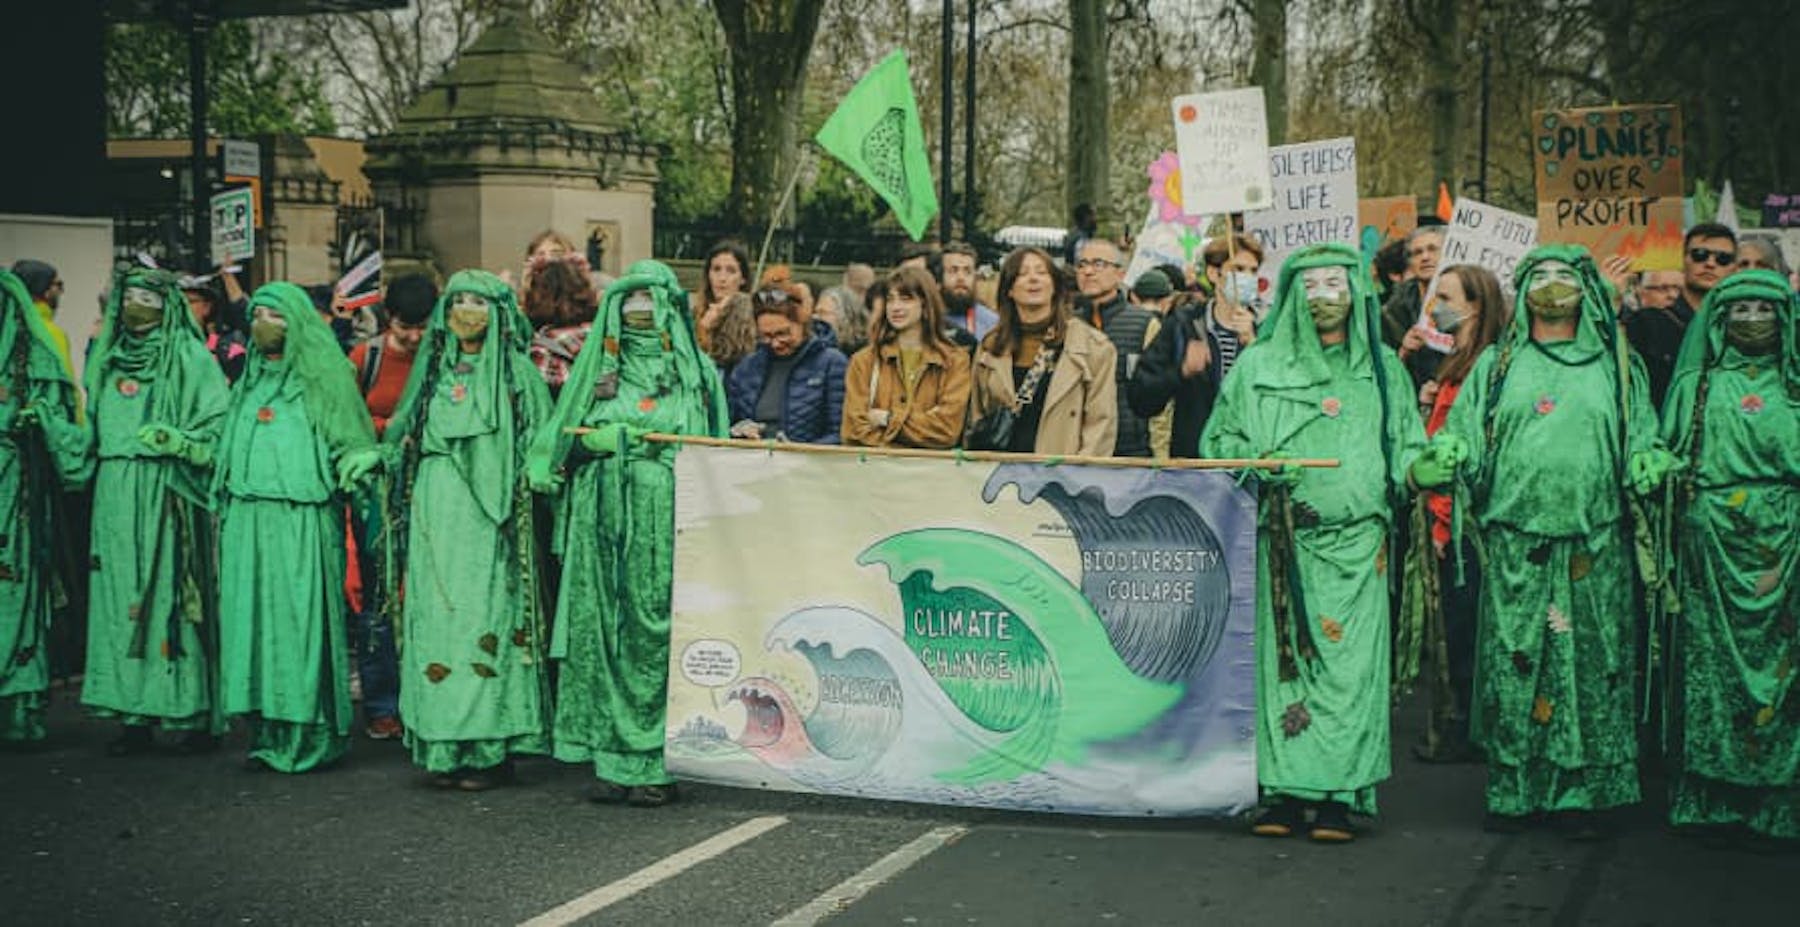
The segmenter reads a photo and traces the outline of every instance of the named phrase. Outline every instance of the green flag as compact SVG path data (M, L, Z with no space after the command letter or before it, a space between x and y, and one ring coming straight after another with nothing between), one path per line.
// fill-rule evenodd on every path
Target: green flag
M909 77L907 58L899 49L888 56L859 81L816 135L816 141L863 179L890 205L902 226L914 240L920 239L938 208L927 151Z

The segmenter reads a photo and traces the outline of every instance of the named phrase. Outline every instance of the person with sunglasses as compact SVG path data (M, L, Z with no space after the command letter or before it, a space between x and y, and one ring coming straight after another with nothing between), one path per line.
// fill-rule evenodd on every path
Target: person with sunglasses
M752 299L753 319L761 344L733 370L727 386L732 437L755 440L772 439L804 443L839 444L848 359L814 332L803 309L799 289L790 283L761 288Z
M1734 270L1737 262L1737 239L1732 229L1717 223L1701 223L1690 228L1684 237L1682 294L1667 309L1659 310L1644 308L1626 318L1626 334L1631 345L1643 358L1648 374L1651 399L1660 410L1686 329L1707 292Z

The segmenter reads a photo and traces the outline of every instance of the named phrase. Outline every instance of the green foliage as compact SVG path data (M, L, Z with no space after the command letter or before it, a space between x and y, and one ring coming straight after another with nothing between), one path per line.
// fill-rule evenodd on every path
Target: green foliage
M333 134L338 126L324 97L320 75L295 63L292 59L268 53L246 22L235 20L220 24L209 33L207 49L209 103L208 130L218 136L242 136L271 133ZM109 134L119 136L182 137L188 132L189 108L188 48L186 35L168 24L113 25L107 34L105 67Z

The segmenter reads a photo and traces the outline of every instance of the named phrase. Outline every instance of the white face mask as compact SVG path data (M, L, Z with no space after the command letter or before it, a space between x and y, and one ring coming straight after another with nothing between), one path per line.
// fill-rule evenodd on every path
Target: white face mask
M1259 299L1259 283L1256 274L1243 271L1233 271L1226 274L1222 287L1230 296L1231 300L1240 306L1249 307Z
M623 323L626 327L641 330L654 327L655 303L654 299L648 290L637 290L628 296L621 309Z

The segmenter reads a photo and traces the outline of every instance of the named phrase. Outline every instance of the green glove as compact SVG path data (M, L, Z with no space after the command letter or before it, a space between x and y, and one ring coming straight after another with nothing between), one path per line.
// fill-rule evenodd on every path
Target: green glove
M1432 489L1440 487L1452 481L1455 474L1455 465L1444 462L1431 448L1417 457L1410 470L1410 478L1415 486L1422 489Z
M1432 454L1438 462L1453 468L1467 461L1470 455L1469 445L1462 437L1441 431L1431 442L1427 449L1427 453Z
M1628 463L1628 476L1631 487L1638 495L1648 495L1663 483L1669 476L1685 467L1684 462L1668 451L1659 447L1633 454Z
M368 481L375 471L379 469L383 462L382 451L378 448L371 447L349 452L340 457L337 466L339 488L346 493L354 491L358 486Z
M143 426L138 433L139 441L153 451L165 456L178 457L186 457L190 442L180 431L166 424L154 423Z
M564 483L564 476L554 469L547 458L541 458L534 455L526 463L526 480L528 488L533 492L545 495L550 495L560 492Z
M641 441L647 430L616 422L605 424L581 436L581 443L586 450L597 455L621 454L631 445Z

